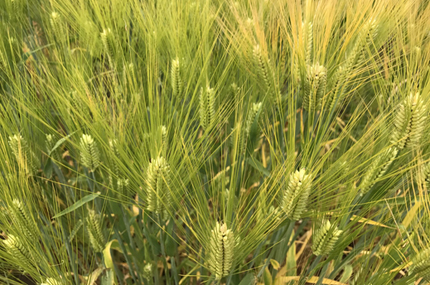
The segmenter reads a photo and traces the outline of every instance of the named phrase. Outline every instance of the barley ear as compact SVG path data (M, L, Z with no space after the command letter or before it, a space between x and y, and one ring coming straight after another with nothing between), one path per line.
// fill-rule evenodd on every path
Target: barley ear
M313 42L313 24L312 22L308 22L308 23L303 24L304 30L304 37L306 49L305 56L306 64L309 65L311 64L312 60L311 61L312 56Z
M65 30L63 28L63 23L60 14L56 12L52 12L50 16L50 23L54 33L55 38L60 41L64 38L65 34L64 35Z
M129 184L130 184L128 179L123 179L119 178L117 182L117 187L118 195L120 200L124 200L125 196L126 198L129 192Z
M31 255L29 250L24 246L20 238L16 236L9 234L7 239L2 241L7 252L11 255L13 260L17 263L24 265L24 270L32 268L34 268L34 260Z
M253 58L260 76L263 78L267 91L270 91L273 87L273 82L274 74L272 70L270 64L270 60L266 57L268 56L263 56L262 50L261 49L259 45L255 45L253 49Z
M35 154L35 153L30 150L27 141L20 135L18 134L13 136L9 137L9 146L11 147L12 153L15 157L18 164L20 168L24 169L28 174L36 172L40 167L40 162L39 158Z
M180 67L180 63L178 58L177 58L172 61L171 72L171 81L173 93L174 96L176 96L180 95L182 91L182 87L183 83L181 78Z
M110 139L109 142L109 146L111 159L110 160L114 170L114 172L117 177L120 176L120 172L118 163L117 161L120 157L119 149L118 148L116 139Z
M20 229L20 231L22 234L27 236L33 240L38 240L38 231L37 226L31 218L32 216L29 211L27 207L20 201L17 199L13 199L9 212L12 220L15 226Z
M164 125L160 127L161 135L161 139L163 155L167 157L167 153L169 148L169 145L168 134L166 126L165 127Z
M89 169L89 171L93 172L94 171L99 167L100 163L100 156L98 148L96 143L93 138L89 135L84 134L80 140L81 154L81 161L83 165Z
M111 67L112 69L115 57L115 41L114 36L110 28L107 29L104 29L102 33L100 34L104 49L108 56Z
M323 97L325 93L326 82L327 78L327 72L326 68L317 63L311 66L307 66L307 75L305 85L305 92L303 102L303 107L310 112L318 111L321 106Z
M421 185L425 185L426 189L429 190L430 190L430 163L427 163L421 166Z
M232 268L234 256L234 251L236 243L232 229L228 229L226 224L217 222L217 223L213 230L211 231L210 240L208 251L208 262L210 270L215 276L215 280L220 280L222 277L227 276Z
M284 191L283 196L280 207L286 215L288 217L293 220L299 220L306 208L311 189L312 176L310 174L306 174L306 170L303 168L298 171L296 171L290 175L287 187Z
M426 126L427 114L427 109L419 93L411 94L400 105L395 115L395 118L393 122L393 133L391 138L391 142L396 145L400 150L407 147L415 147L419 145L421 138Z
M171 178L170 167L166 160L162 157L159 157L153 160L152 160L147 169L147 210L155 213L159 215L162 220L166 220L168 217L169 208L171 204L170 185Z
M333 227L330 222L327 220L323 221L321 227L317 230L315 232L313 239L312 251L316 256L327 255L331 252L343 230L339 230L337 227Z
M89 210L88 217L86 218L87 226L87 231L90 239L90 243L93 249L97 252L101 252L105 249L104 248L106 242L103 233L101 223L102 225L102 220L100 215L98 214L93 210Z
M410 273L416 275L416 279L423 278L423 281L428 282L430 282L430 249L426 249L415 256L412 260L412 265L410 268Z
M396 158L398 152L397 148L392 147L388 149L381 154L377 157L375 159L368 169L364 175L359 187L360 187L361 195L363 195L367 193L377 181L376 180L384 175L388 168Z
M257 102L259 103L253 103L249 112L248 115L247 119L245 123L245 128L244 132L245 132L244 136L242 138L242 150L244 153L248 149L251 154L253 153L255 143L258 138L258 121L262 107L262 102Z
M201 87L199 100L200 102L199 114L200 116L200 124L203 129L203 130L207 130L214 122L215 118L215 96L213 88L207 87L204 91Z

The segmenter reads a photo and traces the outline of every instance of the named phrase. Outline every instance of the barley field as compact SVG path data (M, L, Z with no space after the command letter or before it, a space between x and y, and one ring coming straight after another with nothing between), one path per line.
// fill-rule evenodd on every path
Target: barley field
M425 0L157 0L0 0L0 284L75 285L187 284L240 285L407 285L430 284L430 76L430 3Z

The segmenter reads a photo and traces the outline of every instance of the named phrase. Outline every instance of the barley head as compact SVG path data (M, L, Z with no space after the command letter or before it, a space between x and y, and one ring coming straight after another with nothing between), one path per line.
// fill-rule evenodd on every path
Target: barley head
M36 172L40 167L40 161L34 152L30 150L26 140L22 136L18 134L11 137L9 137L9 144L12 150L12 152L16 159L18 163L27 173Z
M110 139L108 143L109 143L110 153L111 159L111 164L113 165L114 173L118 176L120 175L119 166L117 162L118 158L119 160L120 154L117 145L117 140L115 139Z
M421 170L421 184L426 186L426 189L429 190L430 190L430 163L425 163L427 164L422 165Z
M213 230L211 231L210 242L208 250L208 259L209 267L211 271L215 276L216 280L220 280L222 277L227 276L232 268L234 251L236 243L233 232L232 230L227 228L227 225L223 223L221 224L217 222L217 223Z
M245 123L245 133L243 138L242 136L242 151L245 152L247 148L247 143L249 138L257 135L256 133L258 130L258 116L262 108L262 102L257 102L259 103L253 103L250 111L249 111L247 119ZM250 150L252 151L255 142L250 142Z
M305 23L303 23L302 26L304 28L304 32L303 37L304 35L304 41L306 46L306 50L305 55L306 64L309 65L311 64L312 51L313 47L313 24L312 22Z
M168 135L167 129L164 125L160 127L161 133L162 145L163 155L166 156L167 156L167 154L169 146Z
M110 28L106 29L105 28L101 34L100 34L104 49L107 54L109 58L110 64L112 65L114 60L115 50L115 41L114 36Z
M102 230L102 220L100 214L98 214L93 210L89 210L88 217L86 218L87 226L87 231L90 239L90 243L93 249L97 252L102 252L104 249L106 241Z
M302 214L306 208L311 189L312 175L310 174L306 174L306 170L303 168L298 171L296 171L290 175L288 184L284 192L282 200L280 207L286 215L288 217L293 220L299 220Z
M333 227L329 221L325 219L319 229L315 231L315 236L314 234L313 241L312 250L315 255L319 256L323 255L327 255L331 252L337 241L339 237L342 233L342 230L340 230L336 227Z
M311 66L308 66L307 71L307 75L305 85L305 92L303 102L303 107L310 112L318 110L321 106L322 100L325 93L326 82L327 78L327 71L325 67L320 65L317 63Z
M80 138L81 156L81 163L91 171L95 171L98 166L99 168L100 162L100 157L98 148L96 143L92 137L90 136L92 135L83 134L81 140Z
M361 195L363 195L367 193L377 181L376 180L384 175L388 168L396 158L398 152L397 148L392 147L388 149L381 154L377 157L375 159L365 173L359 187L360 187Z
M17 199L14 199L9 210L10 215L12 220L14 224L20 231L24 235L28 236L33 240L37 240L38 234L37 226L33 220L31 219L31 215L28 209L22 202Z
M148 167L147 172L147 210L155 213L159 215L164 220L168 218L168 210L171 204L170 186L171 176L170 167L167 161L163 157L159 157L151 161Z
M258 71L260 75L263 79L267 90L271 90L273 86L273 72L270 65L270 60L266 57L268 56L263 56L262 50L261 49L259 45L255 45L253 49L253 57Z
M205 91L201 87L200 94L200 107L199 111L200 117L200 124L204 130L206 130L212 125L215 120L215 96L213 88L207 87Z
M64 32L62 20L60 14L54 11L54 12L51 13L50 18L50 23L54 33L55 37L59 40L61 40L64 36Z
M171 74L171 82L173 91L173 95L176 96L180 95L182 91L182 82L180 70L180 63L178 58L177 58L172 61Z
M24 246L20 238L16 236L9 234L7 239L2 241L7 252L11 255L13 260L17 263L24 265L22 269L26 270L28 268L34 268L34 260L31 255L29 250Z
M412 265L410 269L411 274L416 274L417 279L422 277L425 282L430 282L430 258L429 260L430 254L430 249L426 249L415 256L412 260Z
M393 123L394 127L393 134L391 139L392 143L396 145L400 149L402 149L409 146L412 147L419 145L420 140L426 126L427 113L427 109L419 93L411 94L404 101L399 107L396 114Z

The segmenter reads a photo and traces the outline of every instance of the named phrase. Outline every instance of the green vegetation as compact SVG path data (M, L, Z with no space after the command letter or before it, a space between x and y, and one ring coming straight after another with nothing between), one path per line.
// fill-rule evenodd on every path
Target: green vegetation
M323 1L201 0L1 0L0 5L0 283L57 285L196 284L261 285L304 284L398 285L427 284L430 280L430 187L430 125L428 113L430 109L430 4L424 0L327 0Z

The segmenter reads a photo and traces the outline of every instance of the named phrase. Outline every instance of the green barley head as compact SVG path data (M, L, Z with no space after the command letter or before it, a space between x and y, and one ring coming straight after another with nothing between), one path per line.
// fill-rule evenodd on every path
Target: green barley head
M200 105L199 111L200 117L200 124L204 130L206 130L212 125L215 120L215 96L213 88L207 87L204 91L201 87L200 94L200 99L199 97Z
M213 230L211 231L210 242L208 250L208 259L209 267L211 271L215 276L216 280L220 280L222 277L227 276L232 268L234 256L234 251L236 243L233 231L227 228L227 225L223 223L221 224L217 222L217 223Z
M169 146L168 134L166 126L162 125L160 129L161 133L163 155L166 156L167 156L167 154Z
M98 214L93 210L89 210L88 217L86 218L87 226L87 231L90 239L90 243L95 252L102 252L104 249L106 241L102 230L102 220L100 214Z
M312 22L308 22L306 23L302 23L303 32L303 38L305 43L306 49L305 56L306 64L309 65L311 64L313 44L313 24Z
M164 220L168 218L168 211L171 204L170 186L171 176L170 167L167 161L163 157L159 157L152 160L147 169L147 210L155 213L159 215Z
M171 81L173 93L174 96L177 96L181 94L182 90L182 82L180 70L180 63L178 58L177 58L172 61L171 72Z
M108 143L109 143L110 154L111 158L110 160L112 165L113 165L114 172L118 177L120 173L119 169L119 166L117 162L120 156L119 150L117 144L117 140L115 139L110 139Z
M412 265L410 269L410 274L415 274L417 278L415 279L423 278L423 281L428 282L430 282L430 249L426 249L415 256L412 260Z
M148 263L144 266L143 270L143 274L144 278L148 280L152 280L153 276L152 269L153 266L152 263Z
M306 170L303 168L298 171L296 171L290 175L288 184L284 192L280 207L286 215L288 217L293 220L299 220L306 208L311 189L312 175L310 174L306 174Z
M109 27L108 29L104 29L102 33L100 34L104 49L108 56L111 64L112 65L114 60L115 50L115 41L113 33Z
M427 109L419 93L411 94L404 101L399 107L395 114L395 118L393 122L394 129L393 134L391 140L393 144L396 144L399 149L402 149L409 146L411 147L418 146L421 138L426 126L427 113Z
M306 110L311 111L316 111L321 107L322 101L325 91L327 76L327 71L325 67L320 65L317 63L311 66L308 66L307 71L307 75L305 85L305 92L303 102L303 106Z
M242 139L242 151L245 153L247 146L252 152L255 141L250 141L250 146L248 147L247 145L248 139L252 137L256 137L258 134L257 135L258 127L258 120L262 107L262 102L257 102L259 103L253 103L250 111L249 111L247 119L245 123L245 133L243 138Z
M12 152L21 168L26 170L27 173L36 172L40 167L40 161L34 152L30 150L27 141L19 134L9 137L9 144L12 150Z
M61 20L61 15L55 11L51 13L50 18L50 23L54 33L55 37L59 40L64 36L63 24Z
M11 256L13 260L17 263L24 265L24 269L29 268L33 268L34 266L34 261L29 250L26 248L19 237L9 234L7 239L3 240L3 244L6 250Z
M370 166L365 173L359 186L360 187L361 195L363 195L367 193L377 181L377 179L383 176L396 157L398 152L397 148L392 147L388 149L376 157Z
M18 161L27 159L28 153L28 145L25 139L19 134L8 137L10 138L9 139L9 144L12 150L13 155L15 156Z
M95 171L98 166L99 168L100 162L100 156L99 151L97 145L95 141L91 136L92 135L83 134L81 140L80 138L81 156L81 163L91 171Z
M263 54L262 50L259 45L255 45L253 49L253 55L254 61L260 76L263 78L267 90L271 90L273 83L273 72L270 65L270 60L265 56L263 56Z
M426 186L426 189L429 190L430 190L430 163L427 163L421 166L421 184Z
M117 190L120 197L120 199L122 199L128 195L129 185L130 185L129 180L130 179L125 179L119 178L117 182Z
M315 231L313 238L313 242L312 249L313 253L318 256L324 255L328 255L332 250L336 243L339 237L342 233L342 230L340 230L336 227L333 227L329 221L325 219L322 223L321 227Z
M16 227L16 228L20 229L21 234L25 235L33 239L37 239L38 229L37 231L37 226L31 217L32 217L28 209L22 202L17 199L14 199L10 207L9 211L12 221Z

